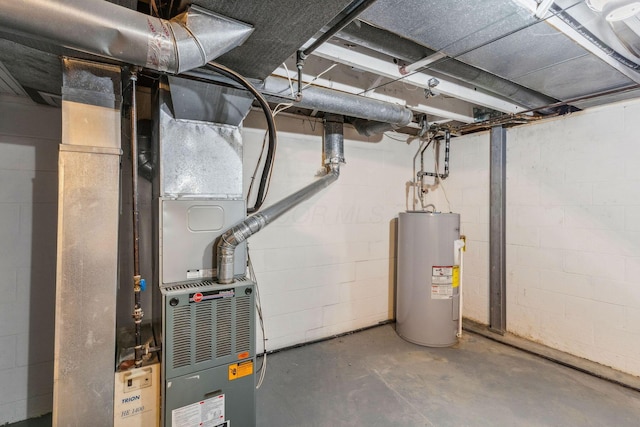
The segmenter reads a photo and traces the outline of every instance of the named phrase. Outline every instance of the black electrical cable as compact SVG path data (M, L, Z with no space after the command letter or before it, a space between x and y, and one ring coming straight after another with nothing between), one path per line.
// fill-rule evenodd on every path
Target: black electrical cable
M213 62L209 62L206 66L206 68L214 71L236 82L252 93L260 105L264 113L266 118L269 136L269 141L267 153L257 194L255 203L253 207L246 210L248 214L257 212L264 202L266 197L265 190L268 183L268 179L272 169L275 151L277 143L276 129L271 110L267 101L257 89L248 81L239 74L232 70L220 64Z

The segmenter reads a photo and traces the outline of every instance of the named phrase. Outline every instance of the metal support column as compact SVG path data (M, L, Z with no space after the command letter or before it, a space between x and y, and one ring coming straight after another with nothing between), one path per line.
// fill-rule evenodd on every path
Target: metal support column
M121 71L119 67L65 58L63 62L62 141L59 156L58 225L56 295L54 373L53 426L70 426L111 425L113 420L115 338L120 178L121 136L120 119L121 97Z
M490 259L490 276L489 280L490 292L490 322L489 329L502 335L506 330L506 234L505 226L506 222L506 130L500 126L491 128L490 135Z

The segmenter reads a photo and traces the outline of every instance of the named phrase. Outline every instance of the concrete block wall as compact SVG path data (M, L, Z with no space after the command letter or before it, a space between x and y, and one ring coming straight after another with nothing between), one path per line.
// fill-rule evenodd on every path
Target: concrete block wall
M637 138L640 128L640 101L631 101L593 109L538 123L509 129L507 136L507 327L510 332L635 375L640 375L640 147ZM451 176L445 183L453 210L462 213L463 232L470 238L465 260L465 316L488 323L488 218L489 134L483 133L453 139L451 153ZM442 204L443 195L436 194L433 199Z
M640 376L640 243L640 146L633 141L640 128L634 119L640 112L640 102L628 102L508 130L507 206L508 327L511 332ZM406 209L405 184L411 177L411 162L417 146L385 137L360 138L347 125L345 151L347 162L337 183L291 211L248 241L262 296L269 351L372 325L394 317L395 217ZM20 99L1 97L0 102L0 272L0 385L0 424L42 414L51 410L57 178L57 151L60 138L60 111L35 105ZM439 210L461 212L463 233L468 237L464 277L465 316L485 323L488 319L488 188L489 138L486 132L453 139L451 155L451 175L445 182L448 203L440 189L429 195ZM321 166L322 123L312 120L280 116L277 121L280 138L267 206L310 183ZM266 128L259 114L251 113L245 124L245 188L249 183Z
M452 138L450 157L450 175L438 188L427 194L426 201L435 205L437 211L460 213L461 233L466 236L467 246L464 255L463 288L464 316L484 323L488 322L489 310L488 286L489 230L489 175L488 171L489 159L488 133L478 133L459 138ZM425 168L433 172L433 151L430 149L425 152ZM440 166L440 173L444 168Z
M55 289L57 213L57 154L61 136L61 110L37 105L26 99L1 95L0 100L0 370L0 425L51 412L53 384L53 336Z
M386 137L361 138L345 125L345 149L346 165L342 166L339 180L323 191L294 209L249 240L250 253L259 283L264 315L268 351L322 338L376 324L394 318L395 248L395 219L399 211L405 211L405 182L411 178L411 160L415 147ZM265 206L275 202L312 182L315 174L322 168L322 122L283 117L278 120L279 142L270 191ZM245 186L248 185L264 135L264 127L259 117L253 116L245 124Z
M381 137L361 138L347 127L346 161L339 180L332 187L296 208L250 240L251 254L261 287L269 350L298 344L371 325L393 318L395 235L395 218L398 212L405 209L404 184L410 177L410 163L414 148L402 142ZM61 110L36 105L21 98L0 97L0 264L0 380L0 424L17 421L51 412L52 405L57 209L57 162L61 131ZM285 117L278 120L280 141L267 206L312 182L322 165L322 123ZM251 113L245 128L245 182L247 186L262 144L265 126L260 115Z

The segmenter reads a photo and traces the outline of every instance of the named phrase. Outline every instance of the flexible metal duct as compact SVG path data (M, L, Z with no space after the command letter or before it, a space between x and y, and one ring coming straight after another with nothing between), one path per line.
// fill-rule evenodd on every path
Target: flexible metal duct
M412 111L404 106L337 91L314 86L307 87L303 90L304 96L299 101L295 101L291 93L291 86L287 79L271 76L265 80L261 93L271 102L290 102L299 107L313 110L393 124L399 127L406 126L411 122L413 115Z
M54 43L75 50L163 72L178 73L201 66L243 43L254 30L251 26L213 13L193 5L185 12L168 21L143 14L103 0L22 0L0 2L0 27L9 32Z
M388 123L360 119L356 119L350 122L359 134L367 136L371 136L389 131L397 130L398 126Z
M217 245L217 270L218 284L228 284L234 282L234 262L235 250L238 245L291 209L319 192L338 179L339 175L339 165L344 162L343 144L344 140L342 121L342 117L329 116L325 122L324 127L324 137L323 141L324 155L327 171L326 175L300 190L258 213L251 216L222 234Z

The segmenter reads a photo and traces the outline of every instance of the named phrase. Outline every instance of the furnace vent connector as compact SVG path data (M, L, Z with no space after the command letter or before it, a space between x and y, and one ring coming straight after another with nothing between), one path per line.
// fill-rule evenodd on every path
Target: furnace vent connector
M344 156L343 116L328 115L325 119L324 126L323 151L326 174L318 180L260 212L255 214L223 233L220 238L217 245L217 276L219 284L229 284L234 282L234 264L235 250L238 245L291 209L319 192L338 179L339 175L340 163L345 163Z

